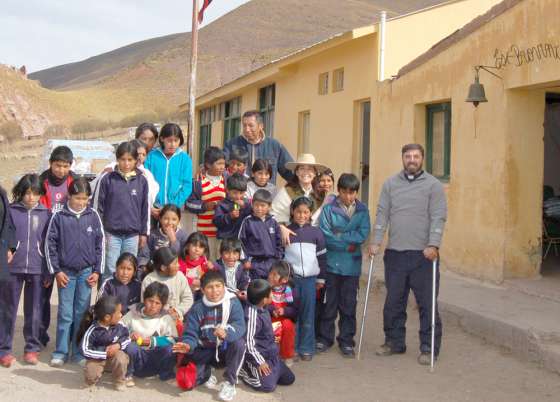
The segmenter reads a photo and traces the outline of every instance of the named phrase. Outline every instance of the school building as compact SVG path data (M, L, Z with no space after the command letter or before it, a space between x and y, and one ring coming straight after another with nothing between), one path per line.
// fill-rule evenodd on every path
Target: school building
M240 117L245 110L257 109L264 113L266 133L284 144L293 155L306 151L313 152L319 161L331 167L337 176L344 172L353 172L363 179L361 198L368 203L373 217L382 182L401 168L400 149L405 142L423 143L427 150L425 168L444 182L449 204L449 215L442 250L442 266L446 269L472 277L495 282L510 278L535 277L541 272L543 241L552 247L547 257L548 265L556 266L556 240L560 246L560 223L558 238L554 237L554 218L549 231L553 234L543 239L543 183L556 193L560 191L560 179L555 174L560 166L560 68L560 28L553 22L560 13L560 0L465 0L448 2L337 35L280 59L199 97L197 101L197 127L195 164L208 144L222 146L227 139L240 134ZM487 103L482 99L478 107L465 100L477 72L486 92Z

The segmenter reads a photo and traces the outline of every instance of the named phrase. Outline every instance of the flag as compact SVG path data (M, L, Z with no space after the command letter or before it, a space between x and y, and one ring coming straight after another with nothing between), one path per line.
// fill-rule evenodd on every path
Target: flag
M212 1L213 0L204 0L203 3L203 4L198 14L198 22L201 23L202 23L205 9L209 6Z

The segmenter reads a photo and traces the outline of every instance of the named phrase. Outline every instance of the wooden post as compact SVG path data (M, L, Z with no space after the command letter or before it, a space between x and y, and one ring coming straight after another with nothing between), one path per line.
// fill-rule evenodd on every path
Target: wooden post
M198 0L193 0L192 24L191 37L191 73L189 91L188 127L187 148L188 153L193 159L195 128L195 110L196 88L197 62L198 31L198 13L199 11Z

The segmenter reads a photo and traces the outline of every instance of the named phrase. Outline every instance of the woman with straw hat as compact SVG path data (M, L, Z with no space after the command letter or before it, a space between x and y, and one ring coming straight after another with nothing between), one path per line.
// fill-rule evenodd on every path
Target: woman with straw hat
M280 226L282 233L282 239L284 244L290 244L289 236L295 234L286 227L290 222L290 206L293 200L304 195L313 201L312 213L316 212L323 203L324 195L314 191L313 182L316 176L328 168L317 162L313 154L300 154L295 162L287 162L285 165L286 169L292 170L294 173L293 179L288 182L284 187L279 190L272 203L272 214Z

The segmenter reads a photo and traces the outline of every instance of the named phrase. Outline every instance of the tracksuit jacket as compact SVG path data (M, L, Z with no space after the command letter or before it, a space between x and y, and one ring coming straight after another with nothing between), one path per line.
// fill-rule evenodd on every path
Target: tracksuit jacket
M296 236L290 235L290 244L286 246L284 260L292 265L294 275L306 278L307 277L317 276L319 280L324 282L327 264L326 255L327 252L325 239L321 230L317 227L307 224L301 226L292 222L287 228L296 233Z
M232 291L246 291L249 284L249 277L241 262L238 262L236 268L235 274L236 284L236 289L229 289ZM227 287L226 269L224 263L221 258L215 262L214 266L214 270L217 270L221 274Z
M114 171L103 176L97 187L96 193L94 197L93 207L97 210L102 218L104 229L109 233L116 236L124 236L145 235L149 234L148 219L150 208L148 198L148 182L140 170L136 169L136 175L131 177L127 180L118 171Z
M235 204L232 200L226 197L225 199L219 202L215 210L215 214L213 219L213 223L217 229L217 239L238 238L241 225L245 217L251 214L252 210L251 205L247 199L244 200L244 205L239 210L240 214L237 219L231 219L230 213L234 210Z
M128 329L120 323L113 326L107 327L101 325L95 320L85 333L81 343L83 354L86 359L101 360L106 360L107 358L106 347L112 344L119 343L123 352L131 342Z
M265 308L261 308L248 303L245 309L245 315L247 324L246 347L247 345L246 361L250 366L257 367L264 363L276 362L279 358L279 352L278 347L275 341L270 312Z
M138 267L146 266L150 260L152 255L159 249L163 247L169 247L179 256L187 240L188 236L184 229L178 228L175 234L176 236L176 243L171 243L167 235L162 232L160 228L152 230L148 238L147 244L138 252Z
M240 135L228 141L224 146L224 152L226 155L226 159L229 159L230 152L235 149L240 149L245 150L249 155L246 172L248 176L251 172L251 168L256 159L265 159L271 164L272 170L272 175L269 182L276 183L277 174L280 174L288 182L293 176L293 172L285 167L285 163L293 161L293 159L285 147L275 139L265 136L259 143L254 145L248 142L244 136Z
M215 348L217 339L214 333L216 327L221 324L222 318L222 304L215 307L210 307L205 305L203 300L198 300L192 307L187 314L185 321L185 325L183 335L183 342L189 344L191 354L197 347L210 348ZM246 328L243 309L237 297L230 298L230 310L228 322L226 329L226 335L225 342L234 342L245 335Z
M47 275L47 270L46 261L44 255L44 243L50 217L50 210L40 203L32 209L28 209L20 202L11 204L9 209L11 217L16 229L14 246L15 250L12 262L9 264L11 274L38 274Z
M121 282L114 276L113 278L109 278L102 283L97 296L97 300L106 295L115 296L122 307L122 311L123 315L127 313L130 306L140 302L141 298L141 282L134 278L126 285Z
M361 245L365 242L369 235L370 231L370 219L368 210L366 205L356 200L355 210L351 218L339 204L338 197L323 207L320 219L320 228L324 235L327 246L327 272L344 276L359 276L361 272L362 260ZM351 244L355 247L354 251L348 251Z
M249 215L243 221L240 229L239 238L241 241L245 258L251 262L251 277L254 278L258 277L266 279L273 263L276 260L282 259L283 252L280 229L279 225L271 215L267 215L263 220L253 215Z
M0 187L0 231L0 281L7 280L10 275L7 259L7 253L9 249L13 250L15 242L15 229L9 209L9 203L5 191Z
M154 148L148 155L144 165L153 175L160 187L155 203L160 206L167 204L173 204L182 209L192 190L192 162L190 156L180 148L168 159L160 148Z
M47 266L51 274L55 274L64 269L78 271L88 267L93 267L93 272L101 273L101 269L105 266L105 240L103 227L100 216L94 209L87 207L79 213L70 209L67 203L62 210L55 212L49 223L45 244L45 253L47 261Z

